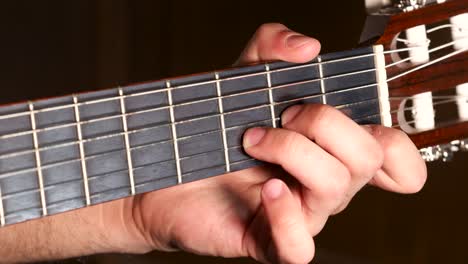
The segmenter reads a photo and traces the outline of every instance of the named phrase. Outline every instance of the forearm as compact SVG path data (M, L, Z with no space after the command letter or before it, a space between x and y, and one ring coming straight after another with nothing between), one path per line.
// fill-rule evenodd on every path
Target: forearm
M126 199L73 211L6 227L0 229L0 263L25 262L58 259L109 252L135 252L149 250L139 243L139 239L128 239L128 234L135 234L137 230L132 230L134 225L127 223L132 221L124 211L128 212L125 207L131 206L132 200Z

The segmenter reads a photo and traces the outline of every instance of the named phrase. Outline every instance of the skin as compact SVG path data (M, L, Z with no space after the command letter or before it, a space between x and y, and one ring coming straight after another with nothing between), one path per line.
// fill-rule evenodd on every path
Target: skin
M244 147L247 153L253 157L276 165L254 168L112 202L0 229L0 262L19 262L62 258L96 253L113 252L142 253L154 250L170 251L183 250L198 254L228 257L248 256L264 263L308 263L314 256L314 237L321 231L329 217L343 210L358 191L367 184L375 185L385 190L402 193L414 193L422 188L426 179L426 168L416 148L405 134L397 130L380 126L359 126L336 109L323 105L303 105L291 107L282 114L282 129L264 128L249 129L244 136ZM294 32L279 24L265 24L260 27L235 64L240 65L263 61L282 60L299 63L309 61L317 55L320 49L319 41Z

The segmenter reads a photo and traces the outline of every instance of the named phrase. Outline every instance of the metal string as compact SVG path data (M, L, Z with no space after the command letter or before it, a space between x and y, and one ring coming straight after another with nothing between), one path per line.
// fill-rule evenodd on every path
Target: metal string
M7 134L0 136L0 139L4 139L26 135L36 132L38 133L55 129L70 127L80 124L80 125L87 124L130 116L163 110L171 109L171 105L167 105L143 110L119 114L86 120L66 124L51 126L45 128L25 131ZM185 106L200 103L204 103L216 100L229 98L239 96L271 90L281 89L298 85L310 83L317 82L321 81L321 79L313 79L304 81L281 85L270 88L264 88L242 92L232 94L228 95L219 96L203 99L194 100L184 103L174 104L173 107ZM349 73L341 74L329 77L323 79L329 79L342 77L364 73L369 72L376 71L376 69L367 69L365 70L357 71ZM330 94L334 94L348 91L350 89L344 89L342 90L317 94L317 97ZM231 112L225 112L226 115ZM366 86L362 88L367 88L368 84ZM124 99L124 96L120 97Z
M77 122L52 126L40 129L19 132L2 135L1 134L0 139L4 139L9 138L47 131L50 130L57 129L86 124L113 119L162 110L170 108L172 106L162 106L158 107L134 112L114 115ZM377 69L367 69L364 70L331 76L323 78L319 78L288 84L242 92L205 99L194 100L184 103L174 105L174 107L183 106L211 101L254 93L290 87L291 86L304 84L352 75L374 71ZM117 99L121 100L126 97L140 95L143 93L135 93L137 94L125 95L97 100L78 103L56 107L41 109L32 111L33 114L40 112L42 112L61 109L67 107L78 107L79 105L90 104ZM31 112L22 112L24 113L19 113L0 116L1 119L16 117L25 113L31 114ZM437 48L432 49L429 53L433 52L452 45L455 41L442 45ZM326 93L321 93L316 96L318 97L325 95L349 91L347 88L342 90ZM269 71L272 72L282 70L291 70L300 67L305 67L303 65L293 67ZM407 58L396 63L388 65L387 67L392 67L411 58ZM161 89L163 90L149 91L151 93L164 91L168 89ZM181 89L188 86L187 85L173 88L174 89ZM245 77L246 75L242 76L238 76L229 78L228 79ZM399 50L394 50L391 52L398 52L402 50L409 50L407 49L401 49ZM259 72L252 75L266 74L267 73ZM355 56L354 58L366 56L368 55L363 55L361 56ZM196 85L200 85L200 83L196 84L190 84L190 86ZM215 81L222 81L227 79L220 79ZM362 87L367 89L367 86ZM369 55L374 55L373 53ZM329 63L333 61L328 61Z
M79 144L85 142L108 138L121 135L123 133L118 133L116 134L103 136L95 138L72 142L65 143L41 148L40 150L63 147L70 145ZM0 158L6 158L31 153L32 149L23 151L1 155ZM275 105L297 101L305 100L317 97L323 96L325 94L320 94L312 96L290 100L285 102L275 103ZM267 104L240 110L228 112L222 114L232 114L238 112L246 111L264 107L267 106L271 106L271 104ZM343 92L369 87L376 84L372 84L370 85L366 85L364 86L351 88L333 92L325 93L326 94L330 94ZM177 124L188 122L192 122L197 120L210 118L221 115L216 113L215 115L205 116L198 118L182 121L177 122ZM29 133L39 132L56 128L56 126L46 128L39 131L26 131ZM126 133L133 133L140 132L144 129L137 129ZM123 114L105 118L113 118L122 117L126 114ZM290 86L294 84L288 84L276 87L274 88L280 88L286 86ZM79 124L75 121L74 123L65 125L68 126L73 126ZM156 126L149 128L152 129L168 125L169 124L163 124L165 125ZM293 85L297 85L299 83L305 83L303 82L298 82ZM304 81L307 82L316 81L314 80ZM257 90L255 91L248 91L251 92L260 92ZM210 100L215 100L219 98L209 99ZM4 138L5 138L11 135L5 135ZM128 115L137 113L127 113ZM236 96L237 94L232 95L227 96ZM154 109L150 109L151 111L155 111ZM83 122L90 122L88 121L80 121ZM351 72L346 75L352 74ZM337 106L338 109L341 106Z
M29 194L34 194L40 190L34 189L30 189L8 194L4 196L4 201L18 196ZM45 191L49 191L52 189L62 185L74 182L78 182L83 179L74 179L43 187ZM139 166L134 168L134 170L142 169L149 166L175 161L175 159L170 159L168 160L160 161ZM94 180L102 176L120 172L128 170L126 169L122 169L110 172L103 173L95 175L89 177L89 180ZM222 151L222 149L218 149L196 154L195 154L184 157L179 160L183 160L215 152ZM268 123L273 122L271 118L263 120L252 122L252 123L241 125L234 128L238 128L248 126L254 124ZM168 177L159 178L155 180L145 181L134 186L139 187L153 182L175 177L173 176L166 176ZM72 198L48 204L48 209L53 208L54 205L62 203L66 201L84 197L83 195L79 197ZM127 188L128 186L119 187L107 190L103 192L94 194L89 197L93 198L96 197L103 193L118 189ZM193 171L185 174L189 175L199 171L207 169L225 166L226 165L221 164L199 170ZM254 160L255 159L249 158L249 159L232 162L229 164L234 165ZM374 116L378 116L380 114L374 114L356 119L356 121L361 120ZM227 150L238 149L243 147L240 145L236 145L236 146L227 147ZM202 134L207 134L216 133L220 131L219 129L214 131L210 131ZM29 210L34 208L28 208L26 209L22 209L17 211ZM275 122L280 120L280 118L275 118L274 120ZM123 149L112 151L113 152L123 151ZM151 144L154 145L158 144L163 142L159 142ZM16 211L12 212L15 213Z
M269 106L273 106L311 99L322 97L324 94L320 93L314 95L292 99L280 102L273 102L273 104L264 104L232 111L214 114L210 114L205 116L197 117L185 120L173 122L176 125L193 122L216 117L224 116L241 112L252 110ZM39 148L40 151L50 149L58 148L83 143L106 139L118 136L125 135L121 132L113 134L75 141L68 142ZM68 124L35 130L37 133L60 128L86 124L86 121L81 121ZM160 128L165 126L169 126L173 123L166 123L139 129L129 130L126 134L132 134L142 132L148 130ZM327 95L358 90L374 86L376 83L349 88L338 91L324 93ZM26 150L0 155L0 158L7 158L32 153L33 150ZM143 112L156 111L153 109L136 112L123 114L113 116L109 118L115 118L122 117L126 115L131 115L140 114ZM7 135L0 139L4 139L16 136L19 133ZM21 136L24 133L31 134L30 130L25 132L21 132ZM337 108L342 107L347 105L338 105ZM103 121L101 118L99 121Z
M223 130L216 130L178 138L177 141L186 140L198 136L202 136L208 133L221 132L225 132L259 122L264 122L262 121L256 121L254 122L230 127ZM32 168L13 171L0 174L0 179L7 178L19 174L36 171L36 167ZM65 161L52 163L43 165L41 169L47 169L58 166L81 160L82 159L73 159ZM130 148L130 150L136 150L150 146L153 146L157 144L162 144L176 141L173 139L144 144ZM0 158L9 158L30 153L30 149L22 152L16 152L0 156ZM370 101L379 99L374 97L374 99L336 106L335 108L340 109L345 107L358 105ZM270 106L270 103L235 111L237 113L248 111L256 109L266 108ZM86 156L84 160L95 158L115 152L114 150L109 152ZM181 124L207 118L207 116L200 117L188 120L175 122L174 124ZM274 103L274 105L278 105L302 100L306 100L309 98L305 97L278 103ZM124 131L116 134L108 135L93 139L93 141L112 137L118 135L123 135ZM60 145L60 147L78 144L79 142L74 141ZM41 151L57 148L57 145L47 147L43 147ZM168 123L163 125L155 126L146 129L152 129L164 126L169 126L173 123ZM141 131L143 129L138 129L136 130L126 132L129 134ZM208 118L218 117L222 114L209 115ZM80 142L85 143L92 140L83 140ZM122 149L116 150L121 152Z
M455 52L457 53L452 53L438 60L439 61L443 59L445 59L451 56L453 56L461 52ZM305 98L300 98L297 100L303 100L307 98ZM389 80L390 81L397 78L394 77ZM437 62L438 61L431 63L428 65L425 66L429 66L429 65ZM405 74L400 74L402 75L396 76L397 77L402 76ZM406 73L406 74L410 72L411 72L411 70ZM463 51L467 50L465 49L463 50L461 51ZM75 107L75 105L71 105L74 107ZM259 122L263 122L261 121L256 121ZM30 112L26 112L29 113L30 115ZM241 125L244 126L246 125ZM189 157L184 157L187 158ZM262 72L261 74L263 74ZM360 103L362 103L361 101ZM205 154L204 152L203 154ZM146 164L145 166L147 166ZM413 70L414 72L414 69Z
M226 133L228 131L250 126L255 124L264 123L272 120L271 118L263 120L260 120L244 124L223 129L218 129L183 137L176 139L179 141L186 140L198 136L213 134L221 132ZM28 172L34 172L38 169L35 167L0 174L0 179L4 179ZM68 164L74 162L81 161L81 158L56 162L44 165L41 169L47 169ZM130 148L131 151L136 150L157 145L174 142L171 138L170 140L166 140L144 144ZM461 98L468 98L463 96L440 96L435 99L451 98L455 99L436 102L433 105L441 105L456 101ZM104 153L99 153L85 157L84 160L89 160L121 151L126 149L122 148L120 149L114 150ZM340 109L347 106L353 106L368 102L373 100L377 100L379 98L372 99L349 104L337 106L336 108ZM381 113L369 115L355 119L355 121L364 120L370 117L382 115L382 111ZM210 151L203 153L184 157L179 159L182 160L210 152ZM411 111L415 109L415 107L408 107L403 109L406 111ZM393 98L394 99L402 100L405 98L403 97ZM99 175L89 176L90 179L98 176L102 174L97 174ZM255 108L267 107L270 105L263 105ZM175 159L169 159L171 160L160 161L159 163L170 161ZM396 113L398 110L390 112L393 114ZM279 116L275 121L280 120Z
M367 54L354 56L322 62L316 62L303 64L279 69L271 70L268 72L273 73L287 71L314 66L322 65L332 63L343 61L348 61L368 57L375 55L375 53L369 53ZM120 96L116 96L81 102L79 102L75 105L80 106L94 104L110 101L119 100L123 97L124 98L133 97L166 92L170 89L167 88L159 89ZM242 75L212 80L208 81L198 82L182 85L171 88L171 89L176 90L208 84L215 84L216 82L220 82L262 75L267 73L262 71L260 72ZM75 107L74 103L40 109L33 110L32 113L36 114L37 113L52 111ZM11 114L0 115L0 120L5 119L27 115L30 115L30 111L25 111ZM386 51L382 54L387 54L411 50L419 48L420 47L412 47ZM320 81L320 79L314 79L313 81ZM331 76L327 79L335 77ZM179 106L177 104L173 106Z
M8 194L3 196L3 201L22 195L38 193L40 191L36 189L30 189ZM81 181L83 179L75 179L43 187L46 192L61 185ZM48 204L48 208L51 209L67 201L83 198L85 196L79 196L63 200ZM160 178L143 182L135 185L135 189L154 182L164 180L175 176L168 176L166 177ZM134 170L142 169L149 166L175 161L172 159L168 160L160 161L135 167ZM123 169L100 174L89 177L89 180L94 180L102 176L125 171L128 169ZM215 152L222 151L222 148L184 157L179 160L182 160ZM98 197L104 193L119 189L127 188L130 186L121 186L91 195L90 198L94 198ZM4 217L7 219L13 217L19 212L32 209L37 209L34 207L11 212ZM258 121L248 124L241 125L235 128L247 126L251 124L255 124L271 122L273 119L265 119L267 120ZM185 174L192 174L202 170L213 168L221 167L226 165L221 164L206 168ZM253 158L229 163L234 165L254 160ZM434 103L436 105L440 105L457 101L455 100L447 100ZM358 120L363 120L367 118L381 115L379 114L373 114L357 119ZM243 147L241 145L237 145L226 148L229 150L241 148ZM216 130L214 131L207 132L203 134L217 133L221 130ZM281 118L275 118L275 121L279 121ZM158 144L163 142L152 143L154 144ZM413 108L411 107L406 110L410 110ZM235 127L226 129L227 130L232 129ZM442 97L448 98L448 96L444 96ZM37 207L38 211L41 208ZM415 121L409 121L410 123ZM398 127L397 125L392 127ZM122 149L116 151L122 151Z
M387 79L387 82L390 82L397 79L402 77L411 73L427 67L436 63L444 60L461 53L468 51L468 48L464 48L464 49L457 50L441 57L426 63L422 64L421 65L410 69L402 73Z

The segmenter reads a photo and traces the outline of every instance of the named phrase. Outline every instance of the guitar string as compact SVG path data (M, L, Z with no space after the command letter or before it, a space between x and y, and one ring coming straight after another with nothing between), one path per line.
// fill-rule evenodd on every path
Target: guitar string
M468 51L468 47L458 50L457 50L446 55L440 57L431 61L420 65L410 69L400 74L393 76L388 79L387 78L387 82L391 82L392 81L400 78L411 73L427 67L434 64L447 59L461 53Z
M213 114L175 122L175 126L176 125L193 122L216 117L225 116L229 114L233 114L246 111L253 110L270 106L274 106L278 105L291 103L297 101L307 100L317 98L321 95L313 95L311 96L303 97L289 100L281 102L277 102L274 104L264 104L256 106L229 112L230 113L223 113ZM120 132L112 134L74 141L72 141L50 145L39 148L39 151L43 151L66 147L75 145L80 144L89 143L95 141L108 139L113 137L122 136L125 134L125 132ZM155 129L161 128L167 126L169 126L173 123L165 123L163 124L130 130L127 133L129 135ZM26 155L34 152L36 150L30 149L32 150L26 150L13 152L0 155L0 159L12 158L17 156ZM366 102L366 100L362 101L348 104L334 106L338 109L349 106L351 106L354 104ZM401 98L389 98L390 100L394 99L403 100L411 97L405 97ZM371 87L374 85L366 85L367 87ZM362 87L356 87L355 90ZM372 100L376 100L380 98L375 98ZM416 98L412 100L417 100Z
M14 197L24 195L30 193L35 193L39 190L25 190L18 192L5 195L4 200L10 199ZM135 188L139 188L157 181L161 181L175 177L173 176L168 176L161 178L145 181L135 185ZM52 209L67 201L72 200L84 198L84 195L79 197L74 197L48 204L48 208ZM70 183L79 181L82 179L73 179L75 180L66 181L47 186L44 189L48 191L54 188L58 188L61 185L69 184ZM124 189L130 186L122 186L111 189L91 195L90 198L94 198L98 197L104 193L112 191L118 189ZM463 99L468 98L465 96L455 96L457 98L438 102L435 102L434 105L439 105L457 101L459 98ZM102 174L92 176L89 180L94 180L101 176L126 171L126 169L122 169L122 170L110 172ZM36 208L30 208L14 211L8 214L7 218L14 217L17 213L25 210L34 209L41 209L38 207ZM167 160L145 165L135 168L135 170L144 168L144 167L172 161L174 160ZM203 170L225 166L221 164L195 171L190 172L183 175L189 175L197 172ZM207 152L193 155L185 157L183 158L186 159L192 157L219 151L222 150L215 150ZM245 162L254 161L254 159L247 159L229 163L232 165ZM264 123L271 122L271 119L261 120L253 123ZM228 148L229 150L243 147L239 145L237 146L233 146ZM450 98L452 96L440 96L434 99ZM375 114L360 118L363 119L374 116L378 116L381 114ZM275 121L279 121L281 118L275 118ZM248 126L249 124L238 126L241 127ZM410 121L407 123L414 123L414 121ZM407 108L406 110L413 109L411 108ZM212 131L208 133L216 132L217 131ZM398 127L397 125L392 127Z
M349 61L369 57L375 55L375 52L362 55L354 56L340 59L336 59L319 63L314 62L294 66L271 70L268 72L273 73L287 71L314 66L322 65L332 63L343 61ZM116 96L100 99L96 99L88 101L79 102L75 105L79 106L88 105L110 101L119 100L123 97L124 98L148 95L155 93L163 93L168 91L168 88L164 88L160 89L149 91L123 95L124 96ZM263 75L267 73L263 71L259 72L253 73L230 77L222 78L215 80L206 81L187 84L173 87L173 90L185 89L191 87L209 84L214 84L217 82L221 82ZM33 110L32 113L36 114L39 113L58 110L75 107L74 103L40 109ZM1 115L0 114L0 119L7 119L21 116L30 115L30 111L21 112ZM419 48L420 47L410 47L412 48L407 48L385 51L382 53L387 54L411 50ZM320 82L320 79L316 80ZM329 78L334 76L330 76ZM131 87L131 85L127 87Z
M50 126L45 128L37 129L36 132L38 133L51 130L64 128L74 126L78 124L82 125L87 124L104 121L108 120L113 119L137 115L152 112L169 109L171 107L168 105L166 106L160 106L148 109L125 113L126 114L116 114L88 120L84 120L79 122L75 122L59 125ZM218 97L214 97L202 99L194 100L188 102L176 104L172 105L175 107L186 106L213 101L251 94L256 93L264 92L269 90L273 90L291 87L298 85L308 84L321 81L319 79L313 79L281 85L270 88L263 88L231 94ZM34 130L28 130L19 132L1 135L0 139L4 139L21 136L28 135L34 133ZM349 73L336 75L332 77L328 79L343 77L358 74L369 72L376 71L376 69L365 69L365 70ZM357 87L351 87L353 88L348 88L337 91L334 91L323 94L317 94L317 97L325 95L340 93L349 91L349 89L353 89ZM224 112L227 114L228 112Z
M358 59L374 55L376 53L370 53L368 54L353 56L345 58L335 59L329 61L321 62L315 62L303 64L298 65L279 69L271 70L268 72L272 73L284 71L288 71L301 68L321 65L343 61ZM85 105L113 100L121 100L121 95L116 97L111 97L103 99L93 100L71 104L64 105L55 107L51 107L33 111L33 113L50 111L73 107L78 106ZM255 76L265 74L264 72L255 73L237 76L208 81L188 84L172 88L175 89L181 89L207 84L215 83L220 81L224 81L237 79L242 78ZM383 54L397 53L421 48L419 46L410 47L397 49L384 51ZM169 89L165 89L159 90L146 92L124 95L124 97L147 95L151 93L164 92ZM15 117L19 115L30 115L29 111L24 112L6 115L0 115L0 119L3 119L11 117ZM427 33L431 33L442 29L448 26L456 27L450 24L440 26L427 30ZM461 27L458 27L459 30L465 30ZM463 38L454 41L459 41L465 39Z
M4 201L10 199L14 197L38 192L37 188L10 193L4 196ZM134 167L134 171L146 168L146 167L175 161L175 159L168 159L138 166ZM262 124L271 123L273 119L269 118L264 120L257 121L247 124L240 125L226 130L233 129L244 128L256 124ZM109 172L97 174L89 177L89 181L95 180L100 177L126 171L129 170L126 168L121 169ZM47 191L61 185L67 184L73 182L79 182L83 180L80 178L57 183L46 186L44 190ZM218 149L212 150L201 153L194 154L183 157L179 160L184 160L216 152L223 151L223 147ZM215 167L226 166L223 164L207 168L204 168L186 173L183 175L188 175L204 170ZM237 149L241 149L243 145L237 145L229 147L228 146L228 150ZM356 121L363 120L369 117L376 116L380 114L375 114L356 119ZM215 130L204 133L206 135L209 134L218 133L222 130ZM229 164L233 165L247 161L245 160L241 160L239 161L232 162ZM158 178L157 181L165 179L175 177L173 175L161 178ZM150 145L154 145L153 146L164 142L157 142ZM275 122L280 120L280 118L274 118ZM115 150L112 152L117 152L125 149L120 149L119 150ZM118 187L121 188L126 188L124 187ZM106 192L110 190L106 190Z
M33 172L37 170L35 167L17 171L8 172L0 174L0 179L7 178L13 175L20 174L28 172ZM144 144L130 148L130 150L135 150L143 148L157 144L169 143L175 141L172 139L166 140L148 144ZM59 162L46 164L41 168L47 169L58 166L63 165L70 162L75 162L81 159L72 159L65 162ZM270 104L265 104L257 106L246 109L242 109L235 112L239 113L255 109L268 108ZM361 104L368 102L368 100L344 105L337 106L336 108L339 109L349 106L353 106ZM201 133L193 135L178 138L178 141L185 140L198 136L204 135L206 133ZM307 100L307 98L298 98L287 102L277 103L277 105L282 104L289 103L293 101ZM97 156L107 155L110 153L106 153L102 154L85 157L85 160L88 160L92 158L97 158ZM180 124L194 121L194 118L189 120L175 122L178 124ZM225 129L227 131L238 128L240 126L233 126ZM102 136L100 139L108 138L115 135L116 134L110 135ZM162 125L156 127L168 126L173 125L170 123L166 124ZM211 115L210 117L219 117L220 113L215 115ZM16 153L11 153L9 157L15 157ZM43 147L42 151L49 149L51 147ZM67 143L68 144L73 145L77 142ZM201 117L197 119L204 119L207 117ZM373 100L378 100L378 98L374 98ZM216 132L222 132L220 129ZM117 134L123 135L123 132ZM129 131L126 133L130 133L133 131Z
M198 136L201 136L223 132L225 133L229 131L241 128L245 128L251 125L266 122L272 118L263 120L259 120L245 124L240 125L227 128L223 130L221 129L213 130L188 136L182 137L178 141L185 140ZM34 172L38 169L34 167L35 168L30 168L13 171L0 174L0 179L8 178L25 173ZM79 161L82 159L76 158L78 159L73 159L51 163L44 165L42 169L47 169L56 167ZM167 143L170 143L175 140L164 140L162 141L154 142L137 146L130 148L130 150L135 150L143 148L150 147ZM104 153L100 153L92 155L87 156L84 160L89 160L97 158L117 152L122 151L126 149L117 149ZM379 113L357 118L356 117L355 121L366 120L367 118L381 115L383 113ZM457 99L444 102L436 102L435 105L438 105L446 103L453 102L459 99L457 96ZM377 100L377 98L366 101L363 101L351 104L352 105L362 104L364 102L368 102L373 100ZM193 156L187 156L180 160L182 160ZM407 108L408 111L414 108ZM268 105L264 105L263 107L268 107ZM275 120L279 120L279 118L275 118Z
M316 82L353 75L369 72L376 71L376 69L367 69L358 71L335 75L323 78L317 78L309 80L276 86L269 88L265 88L231 94L213 98L194 100L183 103L175 104L173 107L184 106L216 100L244 95L253 93L257 93L265 91L287 88L292 86ZM19 132L2 135L1 134L0 139L3 139L21 136L31 134L35 132L38 133L50 130L64 128L74 126L78 124L86 124L118 118L151 112L167 109L170 107L168 106L162 106L145 110L114 115L82 121L59 125L38 129L34 131L30 130ZM342 90L318 94L317 97L325 95L349 91L346 89ZM11 116L17 117L17 113L8 115L0 116L0 119L5 118L11 118ZM125 95L113 98L107 98L102 100L120 99L125 98ZM48 111L53 108L46 108L45 109L35 110L34 114L42 111ZM90 101L86 102L82 102L81 104L88 104L95 103L98 101ZM445 47L454 43L455 41L442 45ZM72 104L73 107L77 107L81 103ZM430 53L439 50L436 48L428 52ZM219 79L219 81L225 80L227 79ZM59 107L69 107L67 105ZM267 74L262 72L258 74ZM179 86L179 88L183 88L183 86ZM126 95L128 96L133 96L134 95ZM374 56L374 53L370 54ZM174 89L178 89L176 86ZM363 88L368 88L364 86ZM158 92L162 90L157 90ZM274 70L269 71L273 72Z
M36 188L31 190L25 190L9 194L4 196L4 200L7 200L17 196L25 195L31 193L40 192ZM81 181L81 178L72 180L61 182L44 187L48 191L61 185L69 184L69 183ZM145 181L134 186L136 187L141 187L148 184L174 177L173 175L161 178L154 180ZM54 208L53 207L69 200L73 200L85 197L81 196L79 197L75 197L51 203L48 206L49 209ZM160 161L149 164L142 165L138 167L135 167L135 170L145 168L145 167L174 161L174 159L170 159L172 160ZM89 178L90 180L94 180L104 175L109 175L128 170L126 169L121 169L121 170L95 175ZM222 151L221 149L214 150L184 157L181 159L186 159L215 152ZM123 189L129 186L121 186L114 189L106 190L102 192L91 195L91 198L95 198L104 193L117 189ZM456 101L461 98L464 99L467 97L459 96L454 100L447 100L439 102L433 103L436 105L444 104ZM207 168L205 168L184 174L184 175L188 175L204 170L212 168L216 168L225 165L221 164ZM255 159L248 159L229 163L232 165L249 161L253 161ZM251 123L253 124L266 123L271 122L271 119L265 119L267 120L258 121ZM369 117L378 116L381 114L370 115L355 120L364 120ZM228 147L229 150L239 148L243 147L240 145ZM9 213L9 217L13 217L16 212ZM206 134L212 133L219 132L219 130L207 132ZM249 124L245 124L237 127L237 128L242 127L249 126ZM450 96L441 96L438 98L450 98ZM279 121L281 118L275 118L275 121ZM28 209L22 209L21 212Z
M24 208L12 211L5 214L5 220L9 220L9 219L17 217L21 217L21 212L32 210L39 210L39 207L30 207L28 208ZM48 204L47 207L50 211L51 210L61 205L66 202L86 198L83 196L77 196L54 202ZM153 183L170 179L176 177L172 175L173 176L169 176L151 180L144 181L137 184L135 184L135 188L140 188ZM131 186L120 186L116 187L90 195L90 199L93 199L103 195L103 194L117 190L123 189L127 189ZM183 175L190 175L205 170L222 167L225 165L216 165L206 168L190 172ZM251 158L243 160L229 163L232 165L236 165L253 161L257 160ZM28 190L26 194L34 194L38 191ZM80 180L74 180L70 181L58 184L58 185L70 183ZM17 196L25 194L17 194ZM169 186L175 186L175 184Z
M456 26L452 24L442 24L444 25L437 26L426 30L426 33L429 34L439 31L443 29L450 28L455 29L461 32L468 30L468 28L465 28L460 26ZM401 38L397 38L397 41L405 43L406 45L411 44L408 39ZM430 43L430 41L428 38L428 43Z
M301 98L298 100L304 100L306 98ZM249 110L247 109L242 109L245 110ZM449 55L450 55L450 54L449 53Z
M439 103L434 103L434 105L441 104L440 102ZM392 100L392 99L398 99L398 98L390 98ZM139 184L139 185L145 184L145 183ZM277 121L279 118L276 118ZM454 100L450 100L450 101L454 101ZM409 110L405 108L405 110ZM241 162L245 162L245 161L241 161ZM99 194L96 194L96 195L99 195ZM449 102L448 100L447 102ZM457 100L455 99L455 100ZM401 63L401 62L400 62ZM392 80L393 80L393 79ZM390 80L389 80L390 81ZM137 185L138 186L138 185ZM61 202L62 202L62 201Z
M454 44L459 41L464 39L459 39L461 40L457 40L444 44L443 44L439 46L429 50L428 52L429 54L436 51L446 48L453 45ZM400 60L390 64L386 65L386 68L389 68L400 64L410 60L417 56L410 56L408 57Z
M11 193L3 196L3 202L19 196L38 193L40 191L36 189L32 189ZM74 179L68 181L60 182L43 187L45 191L50 191L63 185L81 181L83 179ZM175 175L149 180L135 184L135 188L140 188L146 185L176 177ZM48 204L48 209L52 209L67 201L85 198L82 194L81 196L73 197L58 201ZM90 198L93 199L100 196L105 193L120 189L126 189L131 186L121 186L99 192L91 195ZM92 176L89 178L91 181L103 176L108 176L117 173L126 171L127 168ZM12 218L20 212L33 209L42 209L39 207L32 207L10 212L4 216L7 219ZM173 162L174 158L169 160L160 161L135 167L134 170L144 169L145 167L157 165L163 163ZM192 155L181 158L181 160L217 152L222 151L222 148ZM185 172L184 177L204 170L226 166L224 164L220 164L186 173ZM248 157L248 159L232 162L229 164L234 165L254 161L256 160ZM265 120L253 122L256 123L267 123L272 121L271 118ZM241 144L227 148L229 150L242 148ZM360 118L362 120L374 116L378 116L381 114L375 114ZM437 102L438 105L456 101L455 100L447 101L443 102ZM279 121L281 118L275 118L275 121ZM238 127L244 127L249 125L242 125ZM214 133L214 131L209 132L210 133Z
M77 122L59 126L49 127L32 131L32 133L37 132L35 133L42 132L48 130L61 128L65 127L74 126L78 124ZM372 85L367 85L359 87L350 88L332 92L324 93L326 95L360 89L367 88L376 84L370 84ZM27 154L34 150L27 150L18 152L0 155L0 158L10 157ZM66 146L67 144L70 145L79 144L80 142L81 141L76 141L72 142L66 143L45 147L49 149L52 148L57 148ZM296 100L305 100L325 95L321 93L316 95L310 96L306 98L299 98ZM201 119L205 119L214 117L219 115L211 115L202 117ZM110 117L104 117L107 118L114 118L123 117L124 114L114 116ZM121 132L113 135L107 135L106 138L109 137L121 135ZM243 109L241 109L246 111L251 110L258 107ZM280 88L286 86L291 86L292 84L287 85L283 85L275 88ZM192 122L197 120L193 119L185 121L183 122ZM231 112L227 112L224 114L232 114L236 111L232 111ZM84 124L88 121L81 121L79 125ZM130 132L133 133L139 132L138 129ZM126 115L134 115L137 113L133 112ZM281 102L279 103L287 103L292 101L290 99L289 101ZM3 136L3 138L6 138L12 134ZM146 110L147 111L155 111L154 109ZM23 133L15 133L14 135L20 134L23 135ZM149 129L154 129L159 126L156 126ZM31 133L31 131L28 131L24 133ZM86 139L89 141L95 139ZM44 150L44 147L40 149L40 150ZM294 85L299 85L296 82ZM96 140L101 138L97 137ZM255 92L261 92L256 90ZM91 121L99 120L95 119ZM165 126L166 124L160 125ZM213 100L212 98L208 100ZM160 109L159 107L155 109Z
M297 65L295 66L272 70L268 72L273 73L284 71L288 71L292 70L306 67L322 65L332 63L357 59L374 55L376 53L370 53L368 54L353 56L345 58L335 59L329 61L321 62L314 62ZM84 102L80 102L76 104L69 104L55 107L51 107L38 110L34 110L33 113L50 111L57 110L65 108L69 108L77 106L85 105L113 100L120 100L122 96L116 96L103 99L93 100L88 101ZM264 72L255 73L213 80L202 82L187 84L172 88L173 89L182 89L206 84L210 84L222 81L232 80L242 78L255 76L265 74ZM384 51L383 54L386 54L402 52L420 48L420 46L415 46L411 47L397 49ZM164 92L169 89L165 89L159 90L146 92L124 95L124 97L147 95L151 93ZM3 119L11 117L16 117L19 115L30 115L29 111L24 112L5 115L0 115L0 119ZM449 24L440 26L427 30L427 33L431 33L446 28L443 26L454 26ZM460 31L464 28L459 27ZM458 40L464 40L462 38Z

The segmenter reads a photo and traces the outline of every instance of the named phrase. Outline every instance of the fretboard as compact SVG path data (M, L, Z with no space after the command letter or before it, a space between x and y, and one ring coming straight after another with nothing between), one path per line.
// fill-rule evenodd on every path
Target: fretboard
M289 106L300 103L320 103L335 106L360 124L383 124L382 105L389 104L380 84L384 83L385 70L376 66L376 61L382 61L383 53L375 54L376 46L349 51L322 55L313 61L303 64L277 62L140 84L100 91L4 106L0 108L0 222L2 226L96 204L248 168L262 164L243 153L241 145L242 134L247 128L255 126L280 127L279 118L283 110Z

